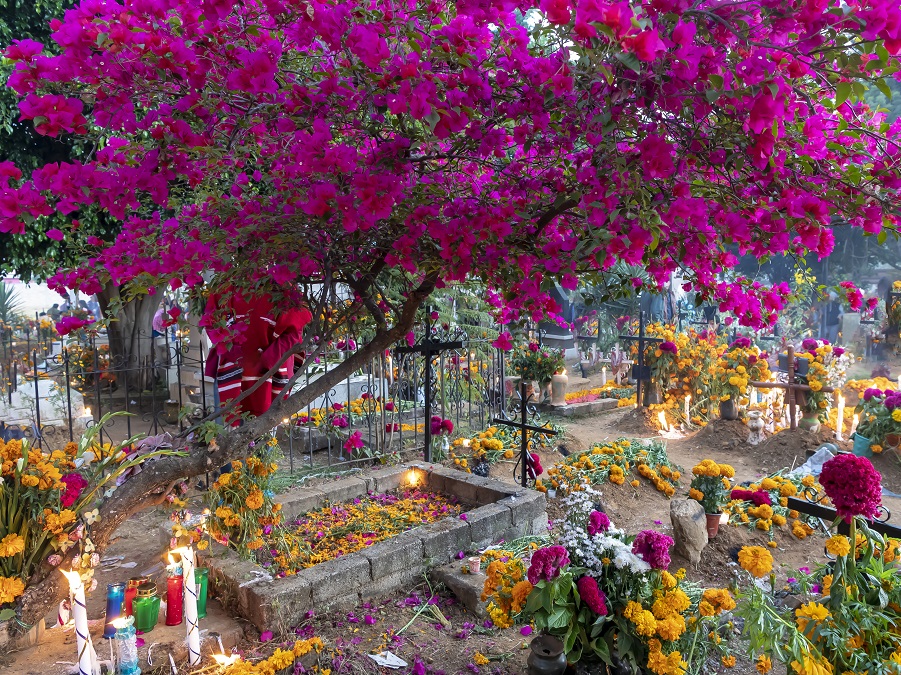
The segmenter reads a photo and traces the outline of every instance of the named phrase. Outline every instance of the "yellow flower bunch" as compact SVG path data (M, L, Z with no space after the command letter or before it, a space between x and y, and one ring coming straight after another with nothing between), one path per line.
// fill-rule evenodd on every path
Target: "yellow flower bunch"
M774 560L772 555L766 548L759 546L745 546L739 551L738 558L741 567L757 578L761 578L768 575L772 570Z
M492 621L498 628L506 628L512 626L517 615L521 613L533 588L531 583L526 579L526 568L524 562L511 551L491 550L481 556L488 562L486 577L481 596L482 601L488 601L487 610Z
M224 675L273 675L293 666L296 660L314 651L318 653L324 649L324 645L321 639L317 637L296 641L291 649L277 648L272 656L254 664L241 659L230 665L224 670Z
M726 589L705 589L699 604L699 611L702 616L717 616L725 611L730 611L736 607L735 601L731 593Z
M25 587L24 581L18 577L4 577L0 576L0 606L13 602L24 593Z
M0 542L0 557L11 557L24 552L25 546L25 539L16 533L12 533L5 536Z

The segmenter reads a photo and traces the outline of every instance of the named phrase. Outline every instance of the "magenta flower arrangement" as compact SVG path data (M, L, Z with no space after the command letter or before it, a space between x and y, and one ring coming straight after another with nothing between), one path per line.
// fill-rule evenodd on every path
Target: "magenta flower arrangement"
M659 570L666 570L671 562L669 552L674 542L672 538L654 530L644 530L637 535L632 545L632 552L641 558L653 568Z
M561 569L570 563L570 561L567 550L563 546L556 545L539 549L532 555L531 562L527 574L528 581L534 586L543 580L550 581L559 576Z
M819 480L839 515L848 520L856 516L860 516L871 519L878 515L881 505L881 475L866 458L848 454L840 454L827 461L823 466Z

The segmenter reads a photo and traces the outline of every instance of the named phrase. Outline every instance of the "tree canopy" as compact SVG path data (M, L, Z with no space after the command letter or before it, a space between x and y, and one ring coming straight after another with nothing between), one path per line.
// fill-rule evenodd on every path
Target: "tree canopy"
M95 249L84 266L56 280L92 292L105 272L116 280L201 285L204 270L214 270L229 287L345 282L377 315L399 310L376 300L379 276L389 270L406 279L411 290L479 276L507 319L524 309L537 315L554 309L539 289L554 276L571 288L579 274L601 275L618 261L646 266L653 283L663 283L677 268L693 287L755 326L782 307L785 288L766 289L747 280L719 281L738 261L728 247L760 257L832 250L834 214L872 234L896 225L897 130L863 105L864 83L897 73L898 9L890 2L849 3L756 2L737 5L658 0L635 6L598 1L542 0L542 19L529 31L516 21L533 5L509 0L391 5L273 0L246 3L188 0L114 2L87 0L54 25L55 57L31 40L17 40L6 54L17 63L9 83L23 98L19 108L43 136L81 135L104 142L86 161L51 163L24 180L7 163L2 230L18 236L32 219L97 205L128 225L113 245L89 237ZM160 211L140 218L141 198L151 199Z

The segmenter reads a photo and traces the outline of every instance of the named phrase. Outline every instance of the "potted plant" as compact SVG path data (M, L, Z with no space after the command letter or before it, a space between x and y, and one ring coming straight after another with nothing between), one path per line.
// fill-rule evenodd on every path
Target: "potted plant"
M897 447L901 436L901 394L890 390L884 391L871 387L864 392L860 402L855 409L855 413L859 415L860 421L854 437L854 454L861 456L869 456L871 452L870 448L875 445L886 445L890 447Z
M826 419L828 412L828 398L824 388L828 386L839 387L843 384L849 357L843 348L831 345L826 340L805 339L802 344L802 350L797 353L799 363L807 363L806 367L798 370L800 381L809 387L809 391L802 391L799 400L802 410L802 418L798 425L802 428L815 432L819 429L820 422Z
M721 418L727 420L739 420L740 406L748 405L747 395L750 381L764 381L769 379L770 373L765 354L759 348L752 346L749 338L740 336L729 346L720 359L717 370L717 390Z
M512 366L515 372L521 376L524 380L537 382L539 386L539 403L544 397L544 393L552 381L553 376L557 373L563 372L565 368L564 350L545 349L533 341L515 348L512 358Z
M692 472L694 477L690 485L689 497L697 501L703 506L707 519L707 527L708 537L711 539L716 537L721 519L722 508L726 502L731 491L730 479L735 476L734 468L726 464L719 464L712 460L706 459L693 468Z

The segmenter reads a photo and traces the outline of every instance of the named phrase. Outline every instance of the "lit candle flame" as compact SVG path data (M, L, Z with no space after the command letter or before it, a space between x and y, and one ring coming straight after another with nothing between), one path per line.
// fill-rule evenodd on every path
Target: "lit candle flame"
M231 665L240 660L240 656L236 654L227 655L223 654L214 654L213 657L217 664L221 667L226 667Z
M415 470L411 469L408 474L408 478L410 485L415 487L418 482L418 475Z
M130 625L129 617L120 617L111 622L114 627L118 630L124 629Z
M668 426L664 412L660 411L658 414L658 421L660 424L662 429L666 431L668 430Z
M84 411L85 416L92 416L91 408L90 407L86 407L85 406Z
M70 586L70 589L74 590L77 586L83 584L80 575L77 571L71 570L73 571L60 570L67 580Z

